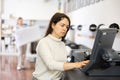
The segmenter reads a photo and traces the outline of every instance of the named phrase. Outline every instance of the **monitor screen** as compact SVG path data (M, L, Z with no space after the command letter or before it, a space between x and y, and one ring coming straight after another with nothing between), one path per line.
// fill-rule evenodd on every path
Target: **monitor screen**
M114 57L115 52L114 51L112 48L113 44L117 31L118 30L114 29L110 28L112 29L108 28L106 29L98 29L97 33L93 47L90 57L90 63L86 65L86 66L81 69L83 72L87 73L92 70L99 69L103 69L104 67L104 69L109 67L110 66L109 62L112 61L116 61L119 59L116 59L116 56ZM112 56L108 56L107 58L108 53L113 54Z

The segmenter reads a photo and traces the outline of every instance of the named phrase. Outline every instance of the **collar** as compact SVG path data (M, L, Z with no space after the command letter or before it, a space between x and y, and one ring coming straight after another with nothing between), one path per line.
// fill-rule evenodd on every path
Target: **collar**
M48 36L52 39L56 41L61 41L63 39L61 38L59 39L55 37L50 34Z

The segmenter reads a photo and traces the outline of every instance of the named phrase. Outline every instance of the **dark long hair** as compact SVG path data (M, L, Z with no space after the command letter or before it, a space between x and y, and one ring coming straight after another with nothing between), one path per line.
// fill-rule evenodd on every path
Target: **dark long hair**
M52 27L52 23L56 24L58 22L63 18L64 18L68 19L69 23L69 27L71 22L68 16L66 14L62 13L55 13L52 17L49 23L48 28L45 35L46 36L49 34L51 34L53 30ZM62 41L63 41L66 35L62 37ZM69 28L67 31L68 33Z

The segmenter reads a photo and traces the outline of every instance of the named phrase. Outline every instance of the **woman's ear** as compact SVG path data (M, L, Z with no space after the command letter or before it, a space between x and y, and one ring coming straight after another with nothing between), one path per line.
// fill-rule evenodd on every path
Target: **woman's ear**
M53 22L51 27L53 28L51 29L54 29L55 24Z

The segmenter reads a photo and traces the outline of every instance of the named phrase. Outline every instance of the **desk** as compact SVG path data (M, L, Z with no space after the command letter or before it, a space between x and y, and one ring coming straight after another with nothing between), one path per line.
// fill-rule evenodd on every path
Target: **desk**
M81 73L80 69L75 69L73 70L65 71L64 74L65 80L120 80L120 77L92 77L85 75L82 71ZM86 52L86 49L88 53L88 50L92 50L83 45L82 46L81 44L80 49L75 49L77 50L74 49L71 54L71 56L74 56L74 58L73 62L80 61L82 61L84 58L84 53L82 52Z
M65 77L66 79L64 80L120 80L120 77L90 77L86 75L78 69L74 69L74 70L65 71L64 75L65 73Z

